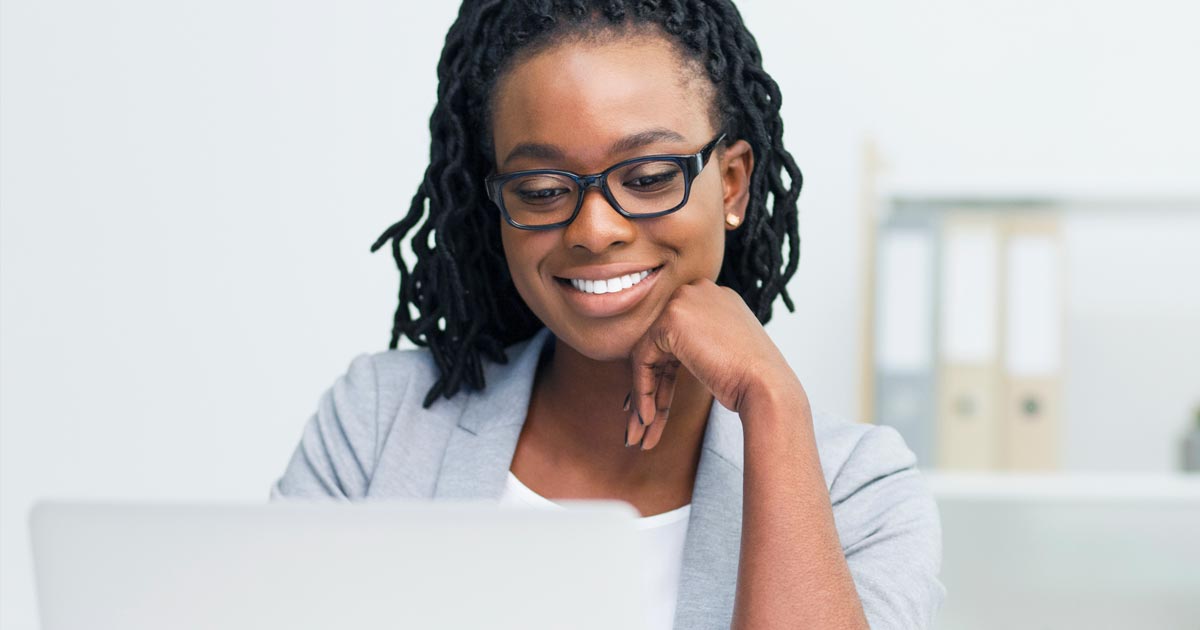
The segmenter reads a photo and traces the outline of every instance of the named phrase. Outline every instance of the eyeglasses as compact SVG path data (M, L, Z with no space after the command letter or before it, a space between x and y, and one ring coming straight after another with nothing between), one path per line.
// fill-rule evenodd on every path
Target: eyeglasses
M488 176L485 181L489 199L498 206L506 221L515 228L530 230L547 230L569 225L578 216L587 188L598 186L611 206L620 214L628 218L652 218L675 212L687 203L692 182L704 168L714 149L725 136L723 132L693 155L654 155L638 157L620 162L597 174L579 175L568 171L548 169L525 170Z

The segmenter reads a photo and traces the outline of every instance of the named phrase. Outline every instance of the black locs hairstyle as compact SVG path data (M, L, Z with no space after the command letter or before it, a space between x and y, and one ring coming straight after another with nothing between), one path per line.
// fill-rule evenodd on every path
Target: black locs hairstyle
M447 35L438 68L438 99L430 120L430 162L406 216L386 230L371 247L372 253L389 241L400 275L399 301L389 347L395 349L401 335L429 349L441 374L423 401L427 408L440 396L451 399L465 383L477 391L485 386L482 359L506 363L505 346L531 337L543 325L521 299L512 282L501 243L499 214L488 199L483 182L494 166L488 115L494 83L518 51L531 51L563 39L630 27L657 28L685 55L704 69L715 87L714 113L730 140L746 139L755 157L746 216L741 229L728 233L718 283L736 290L763 324L770 320L774 298L780 295L790 312L795 310L785 286L800 262L797 204L803 176L782 143L781 96L777 83L763 70L758 46L730 0L465 0ZM410 243L417 262L410 271L402 257L400 243L416 228Z

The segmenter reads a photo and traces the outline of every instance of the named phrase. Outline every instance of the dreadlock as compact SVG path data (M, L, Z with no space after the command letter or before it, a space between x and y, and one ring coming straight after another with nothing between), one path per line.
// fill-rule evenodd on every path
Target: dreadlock
M749 201L742 229L727 234L724 261L717 283L737 290L762 324L769 321L776 296L795 311L785 285L799 266L799 241L797 207L803 176L782 143L781 94L776 82L764 71L758 46L730 0L465 0L447 35L438 67L437 103L430 119L430 162L405 217L385 230L370 248L373 253L389 241L401 278L389 348L396 348L401 335L428 349L441 373L422 403L427 409L440 396L450 399L465 384L476 391L485 387L483 360L506 363L505 346L530 338L543 325L522 300L512 282L501 243L499 215L487 197L483 182L493 165L489 125L490 97L496 82L519 51L527 54L571 36L585 37L598 31L657 27L691 61L700 65L716 88L714 111L729 140L744 139L751 145L756 164L751 175ZM416 261L410 272L401 253L401 243L408 235Z

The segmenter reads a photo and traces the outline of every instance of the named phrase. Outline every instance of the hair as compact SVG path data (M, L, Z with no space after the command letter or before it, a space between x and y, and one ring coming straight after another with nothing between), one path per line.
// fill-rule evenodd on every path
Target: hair
M795 307L785 287L799 265L798 200L803 176L782 141L781 96L777 83L764 71L757 44L730 0L465 0L447 35L437 70L437 101L430 119L430 161L406 215L384 231L371 247L372 253L389 241L401 278L389 348L395 349L402 334L418 346L428 347L440 374L423 401L427 409L440 396L450 399L465 385L477 391L485 387L483 360L506 363L505 346L531 338L543 325L522 300L511 279L501 241L499 214L486 195L483 180L494 167L490 131L490 103L495 84L521 53L527 55L570 38L587 39L607 30L619 34L629 29L655 29L678 49L685 61L705 71L714 88L713 111L729 142L744 138L755 156L746 215L740 229L727 233L723 264L716 282L737 291L762 324L770 320L774 300L780 296L790 312ZM401 253L401 243L409 235L415 263L410 271Z

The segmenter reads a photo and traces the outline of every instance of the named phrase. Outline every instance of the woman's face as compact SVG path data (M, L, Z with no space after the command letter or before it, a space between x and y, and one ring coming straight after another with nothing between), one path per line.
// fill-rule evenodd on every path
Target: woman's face
M505 253L514 284L527 305L557 337L588 358L607 361L623 359L660 313L676 287L703 278L715 281L722 266L727 211L742 217L746 205L751 158L748 144L741 140L719 155L715 152L692 185L688 203L676 212L658 218L630 219L618 214L598 188L589 189L573 223L546 231L521 230L508 225L497 211ZM691 69L665 39L652 35L634 35L598 42L559 44L518 62L500 81L494 93L492 127L498 173L547 167L583 174L599 173L619 161L648 154L694 154L717 135L709 113L715 89L706 77ZM641 282L616 292L599 294L579 290L570 280L604 280L649 272Z

